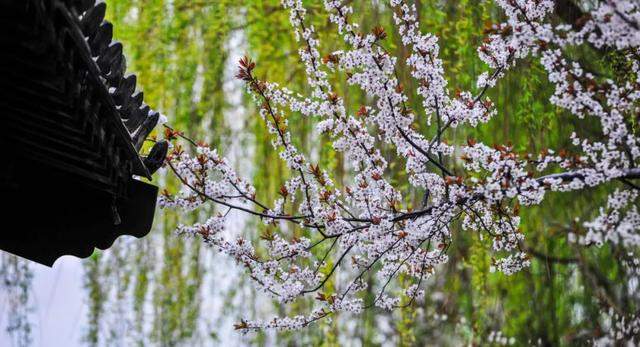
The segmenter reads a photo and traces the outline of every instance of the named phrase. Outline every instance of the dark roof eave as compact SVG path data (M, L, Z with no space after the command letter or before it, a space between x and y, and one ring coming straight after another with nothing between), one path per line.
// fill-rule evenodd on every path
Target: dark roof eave
M117 114L115 102L109 93L106 86L100 79L100 71L96 63L91 56L90 49L82 33L79 28L79 24L77 16L74 18L65 6L59 2L54 2L65 20L68 22L71 36L78 48L80 55L87 67L90 71L89 75L102 95L103 99L109 104L109 109L114 111L109 113L112 118L108 120L113 123L117 133L117 138L125 148L129 155L133 166L133 173L151 180L151 174L142 161L138 153L131 142L131 138L129 133L122 122L120 116Z

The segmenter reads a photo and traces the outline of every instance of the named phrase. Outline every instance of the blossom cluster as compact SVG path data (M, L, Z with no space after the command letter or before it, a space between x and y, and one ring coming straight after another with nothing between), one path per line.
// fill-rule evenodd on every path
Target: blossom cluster
M627 345L630 346L640 344L640 315L637 314L629 316L625 316L615 312L612 308L606 315L608 319L607 325L603 334L593 341L595 346Z
M180 192L161 196L160 206L193 210L211 201L218 206L218 214L203 223L179 226L178 232L202 238L204 242L235 259L264 292L283 303L308 298L316 303L309 314L262 321L244 319L235 327L244 331L262 329L299 329L339 311L358 313L371 306L391 310L424 298L424 283L445 263L455 230L451 227L460 220L464 231L477 233L481 239L490 238L494 257L492 269L510 276L530 266L532 257L524 246L525 234L520 227L520 208L541 204L548 191L577 191L618 181L626 185L614 191L596 218L583 224L587 231L578 241L583 245L614 243L628 247L640 245L640 216L637 209L639 187L629 180L640 178L640 146L628 119L637 112L640 95L640 8L632 0L604 1L579 23L555 24L549 19L555 8L552 0L496 0L507 21L489 26L477 54L488 68L477 76L476 90L450 93L436 35L422 32L415 5L402 0L389 0L388 5L393 11L393 23L408 54L406 58L394 57L385 46L386 32L381 26L364 33L354 20L354 8L340 0L324 0L323 5L344 44L344 49L321 55L321 43L301 0L282 0L282 5L287 11L311 93L307 96L257 77L254 62L244 57L240 62L237 77L244 81L272 138L272 145L291 173L281 186L278 199L270 203L256 200L255 188L231 168L226 159L205 145L193 143L196 150L184 150L176 145L166 161L181 183ZM600 136L571 134L571 149L545 149L538 154L516 152L511 144L490 146L474 139L459 144L446 139L453 127L475 127L492 119L498 112L486 92L497 84L519 60L529 57L540 59L555 90L549 101L578 119L587 119L600 125ZM318 133L330 140L334 150L346 157L351 174L343 185L335 183L330 173L308 159L295 144L287 119L294 113L314 119ZM635 80L616 82L589 72L565 52L570 48L581 45L620 51L629 62ZM245 238L225 238L224 218L233 209L259 218L267 229L260 237L265 252ZM344 76L347 85L360 89L370 102L352 110L332 86L330 76ZM390 161L404 169L409 188L394 186L388 177ZM407 92L397 78L397 65L408 66L418 90ZM407 107L410 94L420 98L421 109L412 110ZM410 197L416 193L424 195L421 206L413 204ZM418 122L428 126L430 136L418 131ZM404 289L396 279L401 275L406 279ZM364 300L366 291L374 292L373 299Z

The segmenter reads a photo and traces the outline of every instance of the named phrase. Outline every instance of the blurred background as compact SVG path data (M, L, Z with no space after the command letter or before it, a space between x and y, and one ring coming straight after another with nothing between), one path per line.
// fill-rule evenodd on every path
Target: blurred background
M479 240L476 234L455 232L449 262L426 283L426 301L396 312L369 311L357 316L341 315L296 332L262 332L243 335L233 330L233 324L243 318L268 318L273 315L306 312L309 306L304 302L286 308L257 292L238 266L195 240L178 237L174 232L176 224L202 220L215 209L185 216L169 210L158 210L152 232L145 239L121 238L108 250L95 252L89 259L62 257L51 269L0 253L0 346L92 346L327 345L365 346L380 345L581 345L597 337L608 322L602 311L634 312L638 305L637 276L613 255L630 251L612 246L580 248L567 241L569 233L581 233L581 221L591 219L606 196L606 189L585 191L581 196L549 193L543 205L521 211L527 247L538 252L529 269L512 276L491 272L490 240ZM225 152L239 172L253 180L262 201L274 199L287 172L269 142L269 137L241 83L234 79L238 59L245 54L257 62L256 73L260 78L280 83L299 93L308 91L286 11L274 0L107 0L108 18L114 25L114 37L123 43L130 73L136 73L147 103L168 116L170 124L196 139L202 139ZM569 144L568 135L579 126L581 134L597 130L551 106L547 100L553 91L539 62L526 58L489 93L499 112L491 122L474 130L456 129L449 134L451 141L463 142L470 136L490 144L512 142L517 150L537 152L545 148L561 148ZM418 0L422 31L437 34L450 90L475 90L475 77L486 68L475 55L486 27L503 19L493 2L469 0ZM312 158L333 171L338 182L348 178L341 155L334 153L326 139L313 132L314 120L292 114L290 124L298 145ZM399 57L407 56L391 23L392 14L384 1L354 1L355 15L364 32L380 24L390 33L384 44ZM588 63L589 68L616 79L628 78L615 53L597 52L584 48L571 53ZM319 1L304 1L321 39L321 55L343 48ZM257 240L263 227L259 221L235 215L230 218L228 230ZM347 86L342 75L333 81L353 113L365 99L360 91ZM417 203L423 192L408 190L406 176L391 164L392 181ZM400 64L398 73L415 109L421 108L408 70ZM176 187L170 173L163 169L155 177L161 187ZM423 122L421 131L434 134Z

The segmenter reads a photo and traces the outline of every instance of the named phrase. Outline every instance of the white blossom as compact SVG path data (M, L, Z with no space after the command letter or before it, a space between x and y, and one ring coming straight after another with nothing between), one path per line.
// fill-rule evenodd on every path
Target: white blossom
M521 230L519 209L542 204L548 192L573 192L640 177L640 145L626 119L637 113L640 96L639 30L640 12L636 2L623 0L599 2L580 27L554 23L548 18L555 6L551 0L496 0L505 15L505 22L491 25L477 53L488 68L476 77L476 89L451 93L439 52L438 36L422 32L415 6L403 0L388 1L394 10L393 24L408 55L405 60L391 55L384 46L385 30L379 27L366 34L351 20L355 15L351 6L339 0L326 0L322 3L344 44L342 49L321 56L322 47L301 0L282 0L282 6L287 10L311 94L306 96L254 76L255 63L243 58L238 75L259 108L259 114L271 136L272 144L290 174L282 183L278 198L271 202L257 201L255 188L231 168L226 159L204 144L187 151L175 145L166 162L182 183L177 193L164 192L159 201L160 207L195 210L212 201L219 211L203 223L178 226L178 233L202 238L205 243L236 260L263 291L283 304L313 297L315 305L308 314L262 321L244 320L235 327L244 331L270 328L281 330L299 329L341 311L357 314L369 307L392 309L424 297L423 283L448 261L447 253L455 232L477 232L481 240L489 239L494 257L491 269L510 276L531 266L531 256L524 247L526 231ZM531 57L540 61L554 90L548 101L582 122L596 123L602 136L574 133L567 138L570 149L545 149L538 153L519 153L509 144L491 146L470 138L464 143L447 137L453 127L476 127L493 119L498 111L486 95L520 60ZM638 187L630 183L610 194L607 204L594 219L583 223L585 234L570 233L570 239L584 246L608 244L640 246L640 215L638 211ZM335 183L330 172L311 162L296 145L288 128L292 112L314 119L318 135L330 140L334 150L343 154L351 171L344 183ZM568 48L587 44L623 52L638 80L620 83L594 75L565 53ZM259 246L245 238L227 239L224 228L225 213L234 209L254 216L266 224ZM361 89L369 102L351 111L329 82L334 74L345 76L348 85ZM406 66L419 87L407 93L396 77L396 66ZM388 174L392 164L404 171L409 184L394 186ZM514 341L499 332L489 334L489 343L511 345ZM418 122L428 125L435 134L431 139L415 129ZM406 107L410 95L418 95L421 107L415 111ZM414 194L424 194L423 205L408 208ZM636 320L626 320L622 331L636 331ZM400 274L407 279L405 288L396 280ZM374 300L364 300L367 289L374 293ZM638 262L627 261L629 269L638 269ZM377 278L371 289L364 279ZM460 220L463 231L451 228ZM333 279L332 293L325 283Z

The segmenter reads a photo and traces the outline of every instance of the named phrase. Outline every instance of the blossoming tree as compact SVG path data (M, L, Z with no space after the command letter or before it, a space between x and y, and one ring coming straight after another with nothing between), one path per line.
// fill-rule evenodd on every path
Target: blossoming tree
M625 256L630 267L638 268L637 247L640 243L640 215L638 210L640 150L636 127L640 94L640 4L630 0L606 0L590 8L572 24L556 24L549 19L557 4L550 0L495 0L504 13L505 22L486 27L484 42L476 51L486 67L478 77L475 90L452 92L446 80L437 37L422 30L415 5L402 0L390 0L387 4L393 11L393 24L408 55L396 58L385 46L388 28L377 27L364 33L352 19L354 9L342 1L324 0L324 9L344 42L342 50L321 54L322 47L301 0L282 0L282 6L289 11L291 27L300 46L299 54L311 93L305 96L256 76L254 62L247 58L240 59L237 77L243 81L259 109L259 113L272 138L272 144L291 173L280 189L280 197L273 202L259 201L252 184L233 169L223 154L168 127L164 136L175 141L166 163L182 184L178 193L164 192L159 205L191 211L213 203L219 212L202 223L180 226L177 232L202 238L204 242L238 261L259 288L284 304L307 298L315 298L316 307L306 314L293 317L277 317L270 321L242 320L235 327L244 331L268 328L297 330L341 310L356 313L373 306L388 310L409 305L424 296L424 283L446 260L455 232L475 233L492 241L493 268L509 276L529 266L532 251L524 246L525 235L520 228L519 210L542 203L549 191L568 195L603 185L611 193L596 219L583 223L586 233L569 237L579 246L617 244L629 251ZM517 153L511 144L491 145L469 138L461 142L451 135L455 128L474 127L492 120L498 111L486 94L521 60L532 56L540 60L555 91L548 101L582 121L598 124L599 133L570 134L571 148L546 149L538 153ZM288 127L288 115L295 113L316 119L316 130L331 141L333 149L345 157L350 171L348 180L338 185L332 175L299 150ZM582 45L621 54L633 77L623 82L610 80L586 68L568 52ZM231 210L254 216L270 227L260 238L266 253L250 240L225 236L225 218ZM331 76L340 76L367 95L369 103L350 110L331 82ZM640 317L623 318L615 327L619 336L631 336L640 330ZM403 63L420 87L408 92L399 81L396 68ZM388 176L391 164L402 167L408 179L408 188L394 186ZM411 97L419 97L422 108L412 110L406 105ZM419 122L433 129L431 137L417 130ZM420 192L421 204L414 204L408 196ZM373 299L365 301L364 290L374 291ZM400 274L412 281L397 281ZM333 279L332 291L326 284Z

